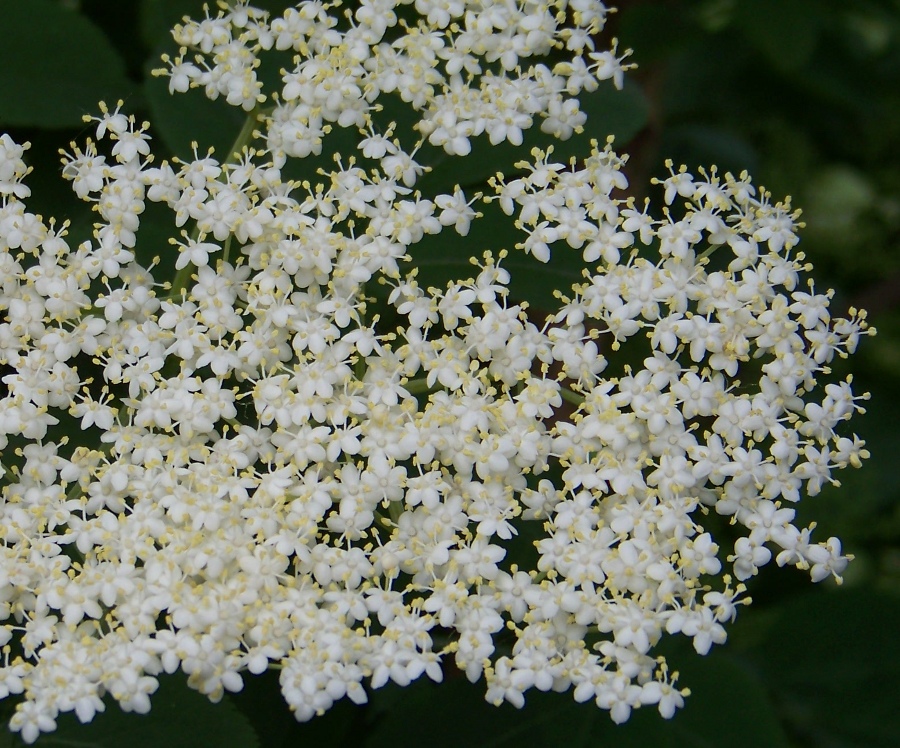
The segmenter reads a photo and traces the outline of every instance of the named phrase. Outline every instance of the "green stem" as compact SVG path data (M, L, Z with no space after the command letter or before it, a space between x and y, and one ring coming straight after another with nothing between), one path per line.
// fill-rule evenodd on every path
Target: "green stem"
M365 357L361 354L357 353L357 359L354 365L354 372L357 379L361 382L364 378L367 368ZM360 285L358 295L365 305L365 285L364 283ZM366 323L366 315L361 313L359 324L361 329Z
M226 240L224 245L222 258L223 262L228 262L230 252L230 248L233 237L233 234L229 234Z
M698 263L710 256L720 245L712 245L705 250L699 255L698 255L696 259L696 263Z
M564 387L561 387L560 394L564 401L568 402L574 405L579 406L583 404L585 400L584 395Z
M249 144L252 139L254 130L259 120L261 110L257 107L252 110L248 115L239 133L231 147L227 158L224 164L234 164L242 156L244 147Z
M412 395L424 394L432 392L439 388L435 385L428 385L426 378L418 378L407 382L403 385L404 389Z
M237 137L229 150L227 159L222 163L223 166L237 163L242 155L244 147L251 142L255 128L259 120L260 110L255 107L248 115ZM185 267L178 271L173 281L169 298L176 298L186 288L193 269L189 262ZM201 232L196 224L190 236L191 240L196 240ZM231 235L226 242L224 256L227 261Z

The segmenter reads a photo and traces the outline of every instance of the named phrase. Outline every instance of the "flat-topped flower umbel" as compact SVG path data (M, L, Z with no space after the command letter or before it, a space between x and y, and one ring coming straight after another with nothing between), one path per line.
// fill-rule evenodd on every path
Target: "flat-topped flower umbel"
M0 592L3 694L23 694L10 725L31 743L66 710L89 722L108 694L127 710L147 712L161 672L185 671L191 685L214 700L241 688L244 675L278 667L283 696L299 720L307 720L345 696L361 704L369 687L441 676L448 661L487 686L487 700L522 705L527 690L572 690L576 701L593 700L619 723L644 704L671 718L686 694L654 648L665 634L685 634L702 655L724 640L750 577L771 560L808 569L814 581L841 574L847 562L837 538L814 541L811 527L796 527L793 505L868 455L842 424L862 408L849 379L816 386L834 358L851 354L866 329L863 313L833 320L828 300L805 279L796 212L741 176L668 169L661 215L625 197L624 160L607 145L564 164L545 148L484 187L488 194L423 194L417 188L428 167L415 161L423 142L464 157L477 137L519 144L531 125L564 139L586 124L578 97L608 79L621 86L624 55L594 46L609 10L600 2L414 2L415 21L405 4L376 0L345 14L339 5L308 1L275 17L241 2L175 28L180 55L164 59L172 93L198 87L250 113L232 154L154 163L148 130L117 108L94 117L97 137L64 153L63 175L100 216L91 239L72 247L65 227L28 212L24 146L0 138L0 320L2 492ZM415 245L446 229L466 237L483 201L496 201L520 230L520 244L477 255L471 276L431 289L417 283ZM578 252L593 267L549 316L536 315L509 293L508 248L548 262L556 252ZM139 237L147 201L172 209L175 276L141 259ZM336 154L333 167L293 181L285 175L295 160L320 153L337 127L360 133L357 153ZM413 114L419 142L406 143L372 117L388 97L400 98ZM265 91L256 71L268 49L295 53L278 92ZM715 514L734 519L738 539L720 548ZM541 536L524 554L518 533L528 525Z

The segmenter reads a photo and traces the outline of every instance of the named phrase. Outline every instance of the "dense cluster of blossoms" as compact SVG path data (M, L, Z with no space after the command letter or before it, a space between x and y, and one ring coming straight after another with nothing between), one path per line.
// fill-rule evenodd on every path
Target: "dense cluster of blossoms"
M565 138L584 123L576 95L623 74L622 58L593 46L608 10L596 0L542 2L414 0L420 19L400 22L394 0L365 0L346 18L311 0L274 18L242 2L174 29L182 54L166 61L172 91L198 87L251 113L244 136L257 143L220 162L211 154L153 166L147 127L103 106L95 139L65 155L63 175L101 217L91 240L70 247L65 228L26 211L24 147L0 138L0 434L2 489L0 508L0 695L21 694L11 725L30 743L65 710L88 722L111 695L125 710L147 712L160 673L180 670L211 700L241 688L243 675L277 667L285 700L301 721L390 681L404 685L424 674L438 682L448 661L487 686L487 700L522 705L527 690L573 690L576 701L593 700L619 723L644 704L670 718L686 694L654 648L664 634L688 636L700 654L724 641L749 577L770 561L809 570L814 581L842 573L847 561L836 538L814 542L811 527L794 526L794 504L867 455L863 443L841 427L861 406L849 380L816 387L832 359L852 353L867 328L862 314L833 320L829 299L802 280L803 256L795 251L797 214L742 177L668 170L662 219L622 197L624 161L606 145L579 162L555 163L549 150L490 182L491 195L523 232L519 249L546 263L552 252L576 251L596 266L544 320L511 299L502 252L482 256L471 278L423 289L408 258L423 237L451 227L464 236L479 215L461 190L426 198L414 189L425 167L371 119L380 95L396 92L417 114L421 139L463 155L476 135L518 143L536 116L546 131ZM140 264L135 243L146 201L167 205L181 228L174 282L158 280L159 266ZM319 152L331 126L358 129L361 166L350 155L299 185L281 175L290 159ZM258 54L271 48L297 53L279 94L266 97L257 78ZM716 515L733 521L724 548L701 523L729 529ZM565 62L524 65L555 49ZM385 294L378 315L371 297L380 282ZM637 366L615 365L628 350Z

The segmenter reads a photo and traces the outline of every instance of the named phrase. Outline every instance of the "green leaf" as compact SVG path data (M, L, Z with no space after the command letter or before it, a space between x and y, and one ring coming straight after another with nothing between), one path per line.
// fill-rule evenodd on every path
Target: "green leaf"
M581 95L581 108L588 116L583 137L597 139L602 143L608 135L614 135L618 149L626 144L638 134L647 123L649 115L649 103L642 89L636 84L627 80L621 92L608 86L602 86L595 92ZM566 157L573 155L581 155L583 146L578 137L557 145L557 154Z
M582 748L607 745L619 748L742 748L788 748L789 744L760 679L737 660L724 652L718 651L707 657L700 657L688 647L681 647L680 642L673 645L667 642L667 649L678 649L681 656L671 656L668 662L680 672L679 687L689 687L691 695L685 699L685 707L668 720L663 719L652 705L633 711L630 720L621 726L612 723L608 714L591 703L577 705L567 694L568 703L544 727L549 738L556 734L566 739L558 744Z
M623 48L633 48L634 54L632 59L640 67L645 64L663 61L687 45L696 42L701 32L691 14L686 12L684 7L673 3L641 3L626 5L620 12L618 36Z
M582 270L588 265L582 261L581 250L573 250L563 242L557 242L551 248L551 259L546 265L514 248L515 244L526 240L526 234L514 227L514 217L506 216L496 203L474 205L485 216L473 222L468 236L462 238L450 227L438 234L428 236L408 250L419 272L418 280L422 286L444 288L448 281L474 277L478 271L471 263L470 258L481 258L485 250L491 250L496 257L499 250L508 249L509 255L501 263L511 274L510 288L513 299L517 301L525 300L539 310L557 310L559 305L552 293L557 289L570 296L571 285L582 280Z
M168 90L168 78L156 78L148 75L144 84L144 92L151 111L152 132L159 135L168 147L177 155L186 159L191 157L193 143L197 143L199 154L204 155L209 147L214 148L218 159L225 160L231 154L227 152L242 128L246 115L241 109L229 105L222 99L212 101L206 98L202 90L193 89L185 93L170 94ZM151 67L157 67L159 56L155 54L151 59Z
M781 70L792 70L803 66L809 61L816 46L820 30L822 13L821 4L806 0L742 0L737 7L737 20L750 42L766 56L774 67Z
M737 175L746 169L752 174L758 173L758 155L754 148L743 138L724 129L696 124L669 127L663 136L663 152L677 164L686 163L691 169L700 164L706 167L715 163L721 172L729 171Z
M0 16L3 20L4 37L0 50L0 67L6 72L0 79L0 125L56 128L80 125L83 114L95 111L98 100L113 101L128 97L136 86L126 78L124 63L105 35L89 20L75 11L51 0L0 0Z
M236 709L227 696L217 704L213 704L205 697L187 686L185 677L180 674L159 677L160 687L152 697L151 713L144 715L122 712L115 703L108 703L106 712L96 715L92 722L82 726L72 713L59 717L57 730L40 738L35 745L39 748L50 748L54 746L78 746L82 748L157 748L200 748L205 745L220 748L257 748L259 741L248 719Z
M723 651L716 651L710 656L701 658L692 653L673 661L680 673L679 684L690 688L692 694L687 698L684 710L665 725L666 732L670 731L677 737L672 744L681 747L711 748L726 745L730 748L788 748L789 743L763 683L757 674L740 661Z
M422 680L402 689L392 684L371 693L370 707L376 716L365 748L393 748L404 745L426 745L430 748L502 748L520 746L523 739L536 736L534 731L546 720L554 717L550 711L539 709L521 712L508 704L496 707L484 701L484 683L471 685L458 671L451 671L443 683L437 684ZM558 744L576 746L562 742Z
M264 748L326 748L330 746L362 746L365 734L365 707L357 705L345 698L336 703L324 714L305 722L299 722L285 702L280 689L278 670L270 669L257 676L244 674L245 686L240 693L231 695L231 701L249 720L258 735L260 744Z
M785 719L806 744L831 748L889 748L897 745L900 723L895 684L900 680L900 641L896 634L896 623L900 618L900 597L876 590L859 588L807 595L784 605L779 617L755 652L757 665L771 688L779 695Z
M443 684L420 682L402 690L391 685L372 694L371 707L376 719L365 748L391 748L398 745L428 744L429 748L520 748L525 745L577 748L721 748L788 748L788 743L759 678L734 659L719 651L706 659L682 650L684 665L680 682L693 690L683 710L670 720L663 719L652 706L635 710L627 723L616 726L607 713L592 702L577 704L570 694L527 692L525 708L518 710L506 703L497 708L484 700L484 683L470 684L453 670Z

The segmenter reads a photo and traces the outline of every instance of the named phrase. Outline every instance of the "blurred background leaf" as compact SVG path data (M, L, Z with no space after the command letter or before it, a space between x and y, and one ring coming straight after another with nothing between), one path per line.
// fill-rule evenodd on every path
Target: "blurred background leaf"
M690 645L677 644L668 646L685 665L679 685L688 685L694 694L684 711L671 720L663 720L653 706L636 710L624 725L615 725L607 714L592 703L578 704L567 694L532 692L527 697L527 706L522 712L505 703L496 707L484 701L484 684L470 684L461 673L453 672L444 684L420 682L404 690L389 686L373 695L371 710L377 714L365 748L389 748L393 746L426 744L433 748L476 746L480 748L516 748L522 745L575 748L670 748L716 746L735 748L788 748L789 744L759 677L722 651L703 660L688 652Z
M213 704L205 697L187 686L186 677L180 673L170 676L159 676L160 687L152 697L151 713L144 715L123 712L112 699L107 699L107 710L85 725L80 724L72 712L59 717L57 731L42 736L35 744L39 748L49 748L65 746L83 748L155 748L162 746L169 748L259 748L260 744L249 719L235 708L228 695L219 704ZM25 745L17 739L14 745Z
M900 597L864 587L823 595L804 595L781 605L767 633L752 651L760 675L775 697L782 719L799 745L813 745L825 748L891 748L897 745L900 723L896 690L892 686L900 677L900 642L893 627L885 624L900 618Z
M81 125L83 114L95 112L97 100L106 99L114 104L117 99L129 97L136 86L126 77L124 61L101 30L87 17L66 6L51 0L0 0L0 16L3 20L3 41L0 45L0 68L5 72L0 78L0 125L60 128Z

